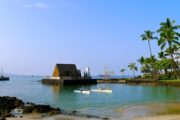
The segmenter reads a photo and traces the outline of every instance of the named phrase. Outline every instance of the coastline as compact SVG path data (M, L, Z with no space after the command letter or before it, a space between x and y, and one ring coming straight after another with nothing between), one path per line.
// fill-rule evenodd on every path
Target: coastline
M6 119L9 120L179 120L180 118L180 103L175 103L165 103L147 104L141 104L137 105L127 106L123 108L116 109L117 112L122 115L119 117L115 117L105 118L92 116L77 114L57 114L57 115L41 117L41 115L38 116L34 114L25 115L21 118L17 118L11 117Z
M25 116L22 118L16 118L10 117L5 119L8 120L103 120L100 118L94 118L80 117L71 115L67 115L62 114L58 115L55 115L46 117L42 117L32 116L34 115L30 116L32 115Z
M101 120L103 119L91 118L85 118L72 116L62 115L56 115L58 116L54 116L45 118L33 118L29 117L17 118L8 118L5 120ZM180 115L159 115L159 116L143 117L135 118L131 120L180 120ZM113 119L110 118L109 120L124 120L126 119L111 118ZM129 120L127 118L126 120Z

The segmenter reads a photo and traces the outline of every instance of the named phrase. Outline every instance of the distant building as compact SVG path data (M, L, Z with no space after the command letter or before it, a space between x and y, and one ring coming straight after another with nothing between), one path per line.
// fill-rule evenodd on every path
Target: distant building
M77 79L81 78L81 71L77 69L75 64L56 64L55 69L54 67L53 77L60 77L60 79L68 79L72 80L73 79Z

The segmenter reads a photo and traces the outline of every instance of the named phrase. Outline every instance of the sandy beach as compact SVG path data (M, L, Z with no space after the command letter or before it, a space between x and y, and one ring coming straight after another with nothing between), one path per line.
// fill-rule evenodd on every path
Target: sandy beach
M135 120L180 120L180 115L164 115L160 116L156 116L150 117L138 118L133 119Z
M56 116L44 118L33 118L29 117L17 118L7 118L7 120L99 120L101 119L93 118L85 118L72 116L62 115L58 115ZM180 120L180 115L163 115L159 116L147 117L139 118L135 118L131 120ZM114 118L110 119L111 120L121 120L121 118L117 119L119 118L116 118L112 119ZM123 118L122 120L124 120Z
M94 118L89 118L81 117L66 115L58 115L54 116L41 118L39 117L26 116L22 118L7 118L7 120L100 120L102 119Z

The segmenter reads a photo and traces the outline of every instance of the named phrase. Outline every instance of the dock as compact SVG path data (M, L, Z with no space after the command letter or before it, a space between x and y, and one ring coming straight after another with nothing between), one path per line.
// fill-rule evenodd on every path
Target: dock
M42 83L48 85L83 85L81 84L86 85L93 84L97 84L97 79L73 79L69 80L55 79L42 79Z

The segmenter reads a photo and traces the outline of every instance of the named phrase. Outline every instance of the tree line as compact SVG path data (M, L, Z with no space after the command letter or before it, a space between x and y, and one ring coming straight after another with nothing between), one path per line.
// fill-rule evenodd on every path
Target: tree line
M175 25L175 20L170 20L168 17L165 22L161 22L160 25L159 29L156 30L156 32L152 32L151 30L147 30L140 36L143 41L147 41L149 48L149 53L150 53L149 57L143 57L145 56L140 57L137 61L139 62L141 66L140 69L141 73L143 73L139 78L147 79L160 80L180 79L180 44L179 40L180 34L178 30L180 29L180 25ZM159 48L160 46L160 50L157 54L157 56L154 55L152 51L151 45L151 41L153 40L157 41ZM128 64L128 68L133 72L134 79L135 77L135 71L139 70L138 69L135 62ZM123 68L119 71L123 74L124 77L125 68ZM155 35L156 33L156 37Z

